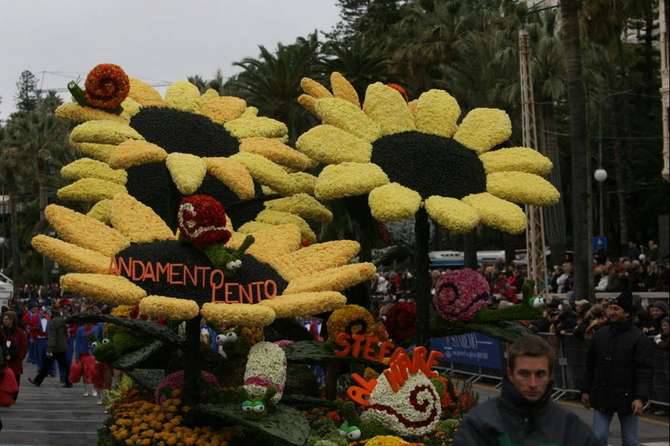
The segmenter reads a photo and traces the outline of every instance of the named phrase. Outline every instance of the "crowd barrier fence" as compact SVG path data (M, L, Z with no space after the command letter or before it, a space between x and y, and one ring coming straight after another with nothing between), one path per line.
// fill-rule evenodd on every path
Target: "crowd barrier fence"
M555 348L557 355L557 363L554 369L554 392L551 397L556 400L568 397L579 397L586 366L586 359L588 347L588 341L571 335L556 335L552 333L538 333L543 337ZM652 388L652 393L649 399L649 404L666 407L670 407L670 374L669 370L670 362L670 351L654 348L654 370ZM489 368L471 364L462 364L455 361L445 361L443 369L448 371L467 376L466 382L474 383L484 379L499 381L496 387L499 387L505 372L505 363L507 344L502 344L501 349L500 368Z

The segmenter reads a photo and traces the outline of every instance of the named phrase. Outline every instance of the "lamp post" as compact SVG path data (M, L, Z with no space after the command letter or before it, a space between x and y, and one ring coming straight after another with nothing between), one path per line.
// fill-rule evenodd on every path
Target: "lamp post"
M606 180L608 176L607 172L604 168L600 167L594 171L594 179L598 182L599 192L599 235L604 237L604 213L603 184ZM602 158L600 161L602 162Z

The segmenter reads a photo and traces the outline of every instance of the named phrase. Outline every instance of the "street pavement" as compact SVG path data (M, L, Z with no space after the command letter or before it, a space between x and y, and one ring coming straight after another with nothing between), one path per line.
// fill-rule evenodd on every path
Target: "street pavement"
M645 416L640 418L640 446L670 446L669 417ZM575 413L588 425L592 426L592 411L586 409L580 404L576 402L560 402L565 408ZM472 387L479 393L480 397L479 401L482 402L492 397L498 396L499 392L494 386L476 384ZM621 445L621 432L618 420L615 416L610 427L609 445L613 446L617 446Z
M75 384L73 388L62 388L58 378L47 378L39 388L30 384L26 379L36 374L35 365L26 364L18 402L10 408L0 408L0 418L4 426L0 434L0 446L91 446L96 444L96 431L103 423L106 416L103 407L96 404L97 399L92 397L83 397L83 384ZM641 446L669 446L669 418L644 416L640 423L640 436ZM564 402L563 406L579 415L590 426L592 413L576 403ZM480 395L480 401L496 396L499 392L492 386L476 384L475 389ZM621 445L620 429L616 418L611 425L609 444L613 446Z
M0 419L4 425L0 434L0 446L92 446L96 444L96 431L103 423L106 416L103 407L96 404L98 398L90 397L83 397L84 389L82 384L76 384L71 388L62 388L58 378L47 377L40 387L30 384L27 379L36 375L36 366L26 363L22 377L19 397L17 403L9 408L0 408Z

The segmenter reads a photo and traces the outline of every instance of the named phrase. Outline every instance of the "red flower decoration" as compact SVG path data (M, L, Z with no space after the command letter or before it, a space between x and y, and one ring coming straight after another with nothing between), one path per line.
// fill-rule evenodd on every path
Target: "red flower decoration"
M213 244L219 243L224 244L230 239L231 234L225 227L227 221L224 207L219 201L208 195L193 195L182 199L178 211L178 224L181 236L188 240L197 247L202 249Z
M400 93L407 102L408 100L408 96L407 92L404 87L396 83L387 83L386 85L391 88L394 89Z
M384 324L392 340L403 341L416 335L416 306L415 302L399 302L392 305L385 315Z
M113 110L118 109L121 104L127 97L130 89L130 85L128 76L120 66L113 64L99 64L90 71L85 82L85 97L88 104L93 107L108 110Z

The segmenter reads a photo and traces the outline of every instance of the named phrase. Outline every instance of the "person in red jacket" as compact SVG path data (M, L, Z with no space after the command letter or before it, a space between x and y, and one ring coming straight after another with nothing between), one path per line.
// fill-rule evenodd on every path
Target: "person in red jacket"
M6 311L2 317L2 326L0 330L0 340L2 347L2 354L8 367L11 368L15 375L17 383L20 385L20 378L23 371L23 362L28 350L28 345L27 336L24 330L19 327L16 313L12 311Z
M37 345L35 341L35 335L40 327L40 314L39 307L36 303L30 306L29 311L24 314L22 318L26 333L28 337L29 348L28 361L34 364L38 364Z

